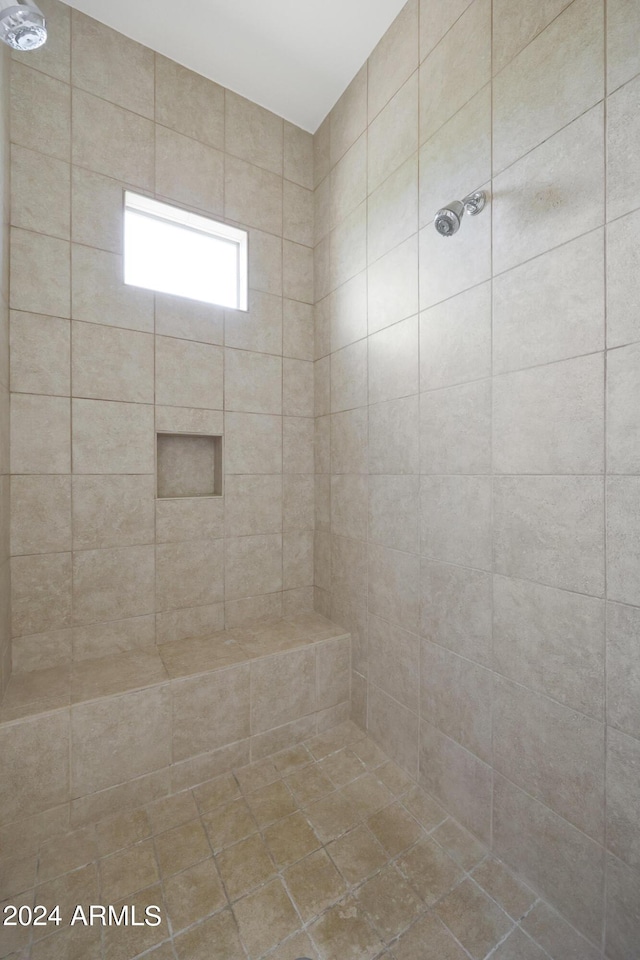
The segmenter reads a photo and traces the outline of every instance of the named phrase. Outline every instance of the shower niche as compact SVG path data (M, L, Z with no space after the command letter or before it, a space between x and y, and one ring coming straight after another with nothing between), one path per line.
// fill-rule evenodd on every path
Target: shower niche
M157 499L166 499L206 497L221 497L223 493L222 484L222 436L216 435L157 433Z

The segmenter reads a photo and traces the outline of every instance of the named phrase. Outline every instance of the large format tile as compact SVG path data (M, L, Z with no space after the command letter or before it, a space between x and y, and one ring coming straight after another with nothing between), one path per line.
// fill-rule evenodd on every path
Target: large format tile
M502 70L494 79L494 130L493 163L495 172L501 170L559 130L601 99L604 91L603 9L600 0L580 0L574 3Z

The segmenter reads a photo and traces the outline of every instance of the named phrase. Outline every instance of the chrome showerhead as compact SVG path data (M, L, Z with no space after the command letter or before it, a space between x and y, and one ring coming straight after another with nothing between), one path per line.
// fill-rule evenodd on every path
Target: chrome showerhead
M450 237L459 231L464 213L470 216L475 216L483 210L486 204L486 194L483 190L466 196L462 201L454 201L437 212L434 221L437 232L444 237Z
M22 51L30 51L40 47L47 41L46 19L33 0L0 0L0 39L15 50Z

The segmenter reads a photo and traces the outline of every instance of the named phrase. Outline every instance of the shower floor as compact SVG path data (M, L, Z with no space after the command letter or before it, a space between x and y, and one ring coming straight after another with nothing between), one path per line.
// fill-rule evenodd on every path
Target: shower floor
M153 960L294 960L470 960L568 960L594 960L600 955L452 819L354 725L348 722L300 745L194 788L47 841L29 858L0 861L0 898L14 906L60 908L61 925L0 927L0 957L24 960L130 960L143 956ZM88 919L90 905L129 907L128 925L110 926L69 924L78 904ZM159 906L162 920L159 926L136 925L144 922L146 907Z

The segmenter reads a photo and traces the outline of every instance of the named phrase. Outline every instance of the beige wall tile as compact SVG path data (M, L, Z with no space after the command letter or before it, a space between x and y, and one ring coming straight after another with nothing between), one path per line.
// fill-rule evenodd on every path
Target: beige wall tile
M563 919L544 902L540 901L528 914L522 922L522 926L551 956L555 954L568 960L597 960L599 950L580 935L573 926Z
M445 6L437 0L420 0L420 60L424 59L429 52L435 47L466 10L472 0L457 0Z
M460 199L489 180L491 175L491 87L488 83L430 138L422 146L420 152L420 227L431 225L438 209L455 199Z
M70 167L66 162L14 145L11 151L11 224L20 228L66 239L70 237Z
M497 199L493 206L493 247L495 272L500 272L575 238L600 225L604 219L602 184L604 156L602 105L594 107L494 179L493 192ZM522 189L523 183L533 187L525 196Z
M103 401L78 399L73 401L73 472L83 474L151 474L154 470L155 453L154 448L153 408L147 405L118 403Z
M636 200L639 183L637 171L634 164L628 161L637 147L639 132L638 120L635 108L640 87L640 78L636 78L613 94L607 101L607 219L613 219L627 213L637 206Z
M484 474L491 472L491 383L488 379L421 394L420 400L422 472L428 474Z
M224 204L224 155L219 151L161 126L156 126L155 135L155 189L157 193L171 200L214 214L222 215Z
M564 589L601 596L604 591L603 482L595 477L531 477L509 478L505 477L494 480L494 570L498 573L534 580ZM575 530L580 529L580 538L576 539Z
M213 604L158 613L156 619L157 643L161 644L188 638L207 636L225 628L225 615L224 604L221 602Z
M491 66L491 8L488 0L474 0L420 66L420 143L430 136L489 81Z
M421 565L421 605L420 632L423 637L485 666L492 666L492 610L491 575L484 572L423 559Z
M370 472L374 474L417 474L419 470L419 399L415 396L369 406L368 464ZM362 454L357 461L359 465L367 456L366 435L362 440ZM363 412L364 423L357 422L357 427L366 431L366 412ZM344 439L345 447L351 436L350 431Z
M32 473L63 474L70 472L70 404L68 399L27 394L13 394L11 402L11 469L13 473L28 474Z
M147 403L152 403L154 399L154 343L151 335L95 324L72 321L72 396L77 397Z
M571 0L543 0L539 3L526 0L517 11L507 0L497 0L494 10L493 35L493 63L494 73L499 71L557 17Z
M224 431L224 414L220 411L214 411L182 407L162 406L156 404L156 427L158 432L196 434L194 435L204 434L210 436L222 435Z
M249 232L249 272L251 288L278 296L282 296L283 290L283 244L280 238L252 228Z
M74 9L71 19L73 56L72 61L71 80L73 85L143 116L154 118L154 55L152 50L139 44L101 23Z
M417 67L419 59L419 32L418 28L419 12L419 0L411 0L402 9L369 57L368 68L368 118L370 123Z
M75 476L73 482L73 543L76 550L95 549L153 543L155 538L154 515L155 482L153 476Z
M29 637L13 639L11 644L12 664L12 669L15 674L68 665L72 657L72 630L68 629L55 630Z
M286 180L283 184L283 236L288 239L307 246L313 246L314 236L314 221L313 192Z
M638 821L640 797L640 741L614 730L609 730L607 737L607 805L606 811L607 829L607 846L616 855L637 871L640 866L640 845L636 825Z
M67 802L69 797L69 710L60 710L46 716L11 725L4 725L1 736L2 750L6 765L2 786L1 820L3 824L14 820L26 818Z
M360 341L335 353L331 359L331 413L367 405L367 345L365 341Z
M367 333L367 275L365 271L353 277L327 297L325 304L327 313L330 338L332 352L338 350L365 337ZM329 365L325 357L315 363L318 370L327 369ZM322 408L325 413L328 409L328 405ZM317 404L321 404L320 398Z
M369 196L367 202L367 257L369 264L374 262L408 238L414 235L418 228L418 155L411 156L374 191Z
M494 577L493 657L495 670L513 680L545 694L573 709L602 720L604 705L604 603L599 600L519 580Z
M607 676L607 719L609 723L640 739L640 698L638 694L640 687L640 670L635 653L635 647L638 630L640 626L640 613L637 609L616 604L609 604L607 614Z
M254 352L226 349L225 354L225 381L224 390L225 410L267 414L282 414L282 359Z
M156 54L155 61L155 121L186 136L220 149L224 148L224 89L206 78L163 56Z
M226 472L239 474L280 473L282 469L282 417L240 413L225 413L225 440Z
M494 847L496 854L521 875L525 875L536 890L556 905L575 927L593 940L598 940L601 930L604 875L603 852L601 847L570 824L500 776L496 776L494 787Z
M338 162L322 187L317 190L315 210L318 220L315 231L316 240L322 238L330 229L335 227L367 197L367 172L368 138L363 134Z
M196 540L200 538L221 539L224 534L224 516L225 504L222 498L197 497L184 499L170 499L156 502L156 519L155 536L158 543ZM226 487L227 504L230 486Z
M227 157L225 161L225 178L224 185L225 207L225 216L229 219L249 225L279 236L282 236L283 214L283 189L281 176L255 165L233 157Z
M71 91L67 84L17 62L11 64L11 137L13 142L22 146L61 160L69 160L71 144Z
M370 735L399 766L413 777L416 776L418 765L419 737L419 721L418 716L371 683L368 688L367 699L368 729Z
M632 0L612 0L607 9L607 86L609 93L640 72L640 61L638 57L638 40L640 36L640 23L638 11Z
M71 553L59 553L39 556L14 557L11 561L11 612L12 632L14 636L26 636L66 627L71 625Z
M414 633L418 631L419 611L419 574L420 562L418 556L393 550L379 545L370 544L368 551L368 592L370 613L396 624Z
M282 465L284 474L312 473L314 466L314 445L315 427L314 422L311 418L289 417L283 417L283 436Z
M605 759L604 726L601 722L587 718L538 694L504 680L499 680L496 685L493 721L493 743L495 768L502 774L600 843L604 837L604 767Z
M256 350L258 352L278 355L282 353L283 337L283 301L281 297L266 293L249 290L249 308L247 312L237 311L225 311L225 346ZM295 304L293 308L295 313L309 309L300 304ZM292 300L285 303L292 304Z
M104 657L134 651L147 651L155 649L155 619L153 615L124 620L74 627L73 632L73 660L98 659Z
M228 538L225 542L225 600L232 600L274 593L282 589L282 538L279 534L233 538Z
M603 97L604 89L603 4L598 0L579 0L573 3L497 75L494 81L494 170L501 170L591 107Z
M612 478L607 483L607 594L610 599L637 605L640 597L640 567L638 553L638 531L640 527L640 518L637 508L640 477Z
M328 708L349 700L350 692L351 642L349 638L324 641L316 647L317 667L317 679L318 709Z
M368 539L394 549L413 553L417 553L419 548L419 529L418 525L419 507L419 478L415 476L370 476L368 486L369 495L368 510Z
M230 475L227 481L225 496L225 531L227 537L237 537L251 535L280 533L282 529L283 493L283 485L281 476L260 475L256 476L246 476Z
M223 410L223 351L217 346L164 337L156 337L156 402L168 405Z
M367 257L367 206L365 201L340 223L330 237L328 286L327 293L339 286L364 269Z
M313 252L309 247L287 240L283 240L283 285L282 292L285 297L307 303L312 303L314 296L314 271Z
M223 670L205 677L172 681L171 688L173 707L173 761L204 753L249 736L249 665L242 665Z
M80 797L141 776L168 766L171 758L171 702L168 685L113 698L108 698L91 703L74 705L71 711L71 740L72 744L71 787L73 797ZM112 747L107 756L101 747L107 737Z
M640 214L633 213L608 225L606 234L608 255L607 262L607 345L613 347L640 340L640 326L635 308L639 258L637 237L640 229Z
M420 319L420 329L421 391L479 379L489 376L491 371L491 293L489 284L483 284L421 314Z
M331 576L331 588L334 592L342 590L348 595L365 596L367 591L367 552L365 543L338 536L332 534L331 541L330 570Z
M75 166L71 170L71 234L74 242L120 254L123 247L123 185L117 181Z
M419 309L418 294L418 242L416 234L396 247L369 267L367 275L368 291L368 317L365 313L369 332L373 333L408 317L417 314Z
M495 378L493 386L493 465L496 472L510 474L559 474L563 473L592 474L604 472L604 355L601 353ZM611 372L609 378L609 402L617 384L611 385ZM615 449L615 439L609 439L609 450ZM615 408L612 421L615 431Z
M438 798L459 822L486 843L490 837L492 769L463 747L440 732L430 724L424 721L420 725L420 765L419 782L427 792Z
M332 415L331 420L330 454L331 460L331 469L334 474L345 473L367 473L367 442L368 420L366 408L359 408ZM381 470L377 472L387 472Z
M122 284L123 264L122 257L111 253L74 244L72 248L72 319L153 333L154 325L154 301L152 292Z
M64 477L44 476L40 477L14 476L11 481L11 555L64 552L71 549L71 497L70 478Z
M133 546L75 552L73 559L73 594L74 622L79 625L143 615L154 612L154 550L152 545L144 546Z
M315 505L314 500L315 476L310 475L293 475L284 477L283 494L283 527L284 531L295 530L314 530L314 513Z
M388 176L418 149L418 132L416 118L418 107L418 74L417 69L370 125L368 131L368 185L370 192L381 184Z
M74 91L72 117L73 127L72 160L75 164L148 190L153 189L154 171L154 126L152 122L126 110L86 93Z
M10 320L11 376L11 389L15 392L66 396L70 395L70 326L68 320L12 311Z
M422 476L421 481L421 553L429 558L487 570L491 570L491 478L479 477L449 476L433 477Z
M283 122L281 118L256 104L228 90L225 93L225 147L227 152L264 168L277 174L282 174L283 166Z
M195 540L186 542L158 544L156 548L156 607L159 611L211 604L222 600L224 579L223 560L223 540Z
M284 359L282 367L283 382L282 391L283 412L285 416L312 417L314 413L314 367L312 363L300 360Z
M155 328L156 334L207 343L222 344L224 339L224 309L203 302L188 300L180 297L161 294L155 294Z
M309 305L286 299L283 303L283 356L307 360L314 360L314 335L313 308Z
M306 531L286 531L283 536L283 590L291 590L305 587L313 584L314 576L314 534L312 530Z
M66 317L70 316L70 245L66 241L13 228L11 232L11 257L10 268L12 280L10 305L13 309L51 316Z
M529 261L493 280L493 352L494 374L564 359L602 350L604 338L604 249L602 230L597 230ZM610 309L606 328L611 333L612 318ZM609 291L610 298L616 295Z
M417 393L419 388L419 358L418 319L416 315L370 336L368 340L368 387L370 403L381 402Z
M370 616L368 624L368 647L369 679L383 691L414 714L419 712L420 692L419 682L420 672L420 642L417 636L376 617Z
M284 127L284 177L309 189L313 189L314 185L313 168L313 139L312 135L285 120Z
M606 944L607 954L615 960L621 960L635 949L640 930L640 916L638 911L636 894L639 880L638 872L626 866L613 856L607 856Z
M251 665L251 734L260 733L311 713L316 707L316 655L313 649L305 649L271 656L255 661ZM276 681L281 694L276 698L272 697Z
M330 144L328 153L332 167L358 138L367 126L367 95L368 71L366 63L359 71L336 103L329 116ZM316 172L317 183L325 176L324 165L318 157Z
M492 763L492 722L494 691L493 676L491 672L424 639L421 643L420 682L421 710L420 714L422 718L485 762Z
M607 467L610 473L640 473L640 456L638 452L638 442L640 438L640 420L638 416L638 408L640 401L637 373L640 362L640 344L609 351L607 357Z

